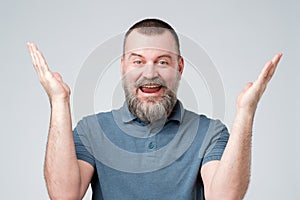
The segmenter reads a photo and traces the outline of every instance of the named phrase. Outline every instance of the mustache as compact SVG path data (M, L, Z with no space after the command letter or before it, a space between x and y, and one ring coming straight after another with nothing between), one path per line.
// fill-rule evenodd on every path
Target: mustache
M165 81L159 77L155 77L151 79L149 79L142 77L144 78L139 79L136 83L135 85L137 88L141 87L145 85L159 85L163 87L167 87Z

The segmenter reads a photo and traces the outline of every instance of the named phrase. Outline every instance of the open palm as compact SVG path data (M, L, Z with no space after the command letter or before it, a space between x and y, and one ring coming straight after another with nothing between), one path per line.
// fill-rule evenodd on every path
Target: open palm
M37 73L40 81L51 101L58 99L69 99L70 93L70 89L66 83L64 83L60 74L56 72L53 72L49 69L45 59L43 55L38 49L36 45L32 43L27 43L28 48L32 59L32 62Z
M247 84L244 88L240 93L237 99L237 107L238 109L242 109L248 111L252 111L254 112L260 99L264 92L275 71L278 64L282 55L283 54L279 53L274 56L272 60L266 63L264 67L257 80L253 82Z

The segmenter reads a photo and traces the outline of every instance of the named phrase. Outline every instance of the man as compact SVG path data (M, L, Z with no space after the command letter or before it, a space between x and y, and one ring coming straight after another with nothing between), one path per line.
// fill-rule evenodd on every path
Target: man
M180 54L180 49L177 35L171 26L159 19L146 19L137 23L127 31L124 41L124 51L121 61L121 68L123 85L126 97L126 101L121 109L105 113L100 113L83 118L77 125L72 134L72 130L70 110L70 89L63 81L59 74L50 71L43 56L34 44L28 42L33 64L41 82L49 97L51 106L51 116L45 163L45 177L49 194L52 199L82 199L91 182L93 190L93 199L243 199L249 183L251 152L252 125L257 104L274 72L282 54L276 54L271 61L267 63L256 81L252 83L248 83L237 98L236 116L229 136L227 129L220 121L211 119L185 110L176 96L178 86L184 67L184 61Z

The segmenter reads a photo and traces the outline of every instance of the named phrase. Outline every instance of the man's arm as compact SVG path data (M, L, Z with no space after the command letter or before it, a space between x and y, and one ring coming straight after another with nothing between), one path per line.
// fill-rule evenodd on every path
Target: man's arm
M203 179L205 191L205 196L207 200L216 199L228 199L232 200L239 199L243 199L249 184L250 175L251 153L252 129L253 121L256 108L258 103L275 71L282 54L277 54L271 61L267 63L256 81L252 83L248 83L239 95L237 99L237 109L230 136L222 157L220 161L212 161L205 164L201 170L201 175Z
M45 160L44 173L49 195L51 199L80 199L84 196L94 171L93 166L83 161L78 161L76 156L72 130L70 107L70 89L63 81L61 76L57 73L51 72L42 54L33 43L28 43L27 45L32 58L32 62L39 77L41 83L48 95L50 101L51 109L50 125Z

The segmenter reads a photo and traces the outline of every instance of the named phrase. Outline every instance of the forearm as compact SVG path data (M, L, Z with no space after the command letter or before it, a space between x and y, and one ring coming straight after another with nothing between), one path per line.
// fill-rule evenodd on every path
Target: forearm
M236 114L234 122L232 127L230 136L219 165L217 170L214 176L211 186L211 190L213 194L217 194L223 199L238 199L242 199L245 194L249 184L250 173L251 155L252 126L253 124L254 112L244 111L238 110Z
M251 153L252 129L254 114L258 103L275 71L282 54L280 53L273 57L273 59L267 63L258 77L254 82L247 83L244 88L237 97L237 111L228 142L220 162L219 161L211 164L207 167L203 167L204 182L206 183L206 193L210 197L206 199L243 199L249 184L250 175Z
M48 190L51 199L75 199L78 197L80 189L80 172L75 151L74 142L72 132L71 118L69 101L51 101L51 115L49 132L47 145L46 152L45 164L44 169L45 177Z

